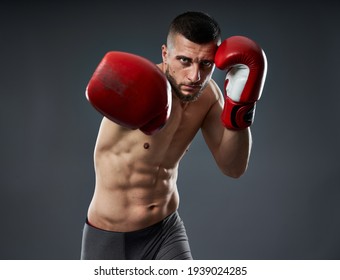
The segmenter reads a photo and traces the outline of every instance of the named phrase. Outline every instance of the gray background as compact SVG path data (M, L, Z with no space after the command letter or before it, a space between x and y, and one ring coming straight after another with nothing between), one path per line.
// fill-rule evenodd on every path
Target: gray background
M110 50L121 50L142 55L157 63L161 58L160 47L164 43L168 25L174 16L187 10L203 10L215 17L222 27L223 37L234 35L246 35L259 42L265 50L269 61L269 72L261 100L258 104L255 122L252 129L254 142L249 169L244 176L237 180L222 176L199 133L181 164L179 183L181 198L180 212L187 228L194 257L198 259L340 259L340 198L338 162L339 152L339 65L340 35L339 5L333 1L322 1L318 4L281 1L159 1L126 1L59 1L41 4L33 1L3 1L0 11L1 100L0 105L1 122L0 253L0 259L79 259L82 226L93 190L94 178L92 154L101 117L85 100L84 91L90 76L104 54ZM221 86L225 75L217 70L213 76Z

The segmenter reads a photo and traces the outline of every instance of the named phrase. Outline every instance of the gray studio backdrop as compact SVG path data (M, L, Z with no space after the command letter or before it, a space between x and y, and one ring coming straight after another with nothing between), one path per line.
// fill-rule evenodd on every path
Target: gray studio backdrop
M101 117L86 101L84 91L90 76L104 54L110 50L119 50L139 54L156 63L161 59L161 46L164 42L168 25L174 16L187 10L200 10L208 12L220 22L224 38L235 34L249 36L260 43L265 50L269 61L269 71L262 98L258 104L253 131L253 149L248 172L238 180L222 176L199 133L180 166L179 188L181 196L180 213L186 225L195 259L340 259L340 247L339 130L339 95L340 5L333 1L320 1L319 5L307 2L231 1L210 0L206 1L144 1L123 1L119 4L115 1L59 1L41 4L34 2L4 1L0 10L1 52L1 102L1 115L0 252L0 259L78 259L83 224L94 187L94 176L92 154ZM224 74L218 70L214 74L215 79L222 87Z

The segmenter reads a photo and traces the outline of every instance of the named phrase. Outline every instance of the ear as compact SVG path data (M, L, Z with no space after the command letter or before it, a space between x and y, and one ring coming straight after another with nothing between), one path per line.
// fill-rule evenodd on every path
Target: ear
M163 63L167 63L168 49L166 45L164 43L161 48L162 52L162 57Z

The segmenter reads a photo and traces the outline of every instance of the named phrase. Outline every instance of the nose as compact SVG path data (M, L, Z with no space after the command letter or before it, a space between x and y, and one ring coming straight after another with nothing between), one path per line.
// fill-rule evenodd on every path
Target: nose
M199 65L198 65L195 63L193 63L189 69L189 71L187 77L190 82L194 83L200 81L201 77L201 75Z

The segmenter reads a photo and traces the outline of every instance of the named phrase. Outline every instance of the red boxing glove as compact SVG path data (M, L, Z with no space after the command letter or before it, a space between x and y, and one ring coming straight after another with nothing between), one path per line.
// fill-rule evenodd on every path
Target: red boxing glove
M255 111L255 106L256 102L261 96L267 72L267 62L265 54L261 47L249 38L241 36L233 36L223 41L216 52L215 59L216 67L227 72L224 86L225 96L225 105L221 117L223 123L227 128L237 130L247 128L253 123Z
M101 113L109 119L122 126L132 129L139 129L147 135L153 134L163 127L169 117L171 108L171 87L166 77L157 66L145 58L130 53L110 51L106 54L95 71L86 89L86 96L90 103Z

